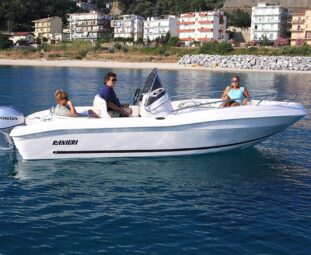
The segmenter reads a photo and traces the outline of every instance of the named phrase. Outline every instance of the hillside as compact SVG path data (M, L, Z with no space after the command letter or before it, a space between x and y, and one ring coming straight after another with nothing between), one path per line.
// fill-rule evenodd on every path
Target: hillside
M258 2L265 2L273 4L279 4L283 6L293 10L306 8L310 8L311 6L311 0L271 0L267 1L257 0L226 0L224 4L223 9L230 12L231 11L238 8L250 10L252 6L257 5Z
M210 10L215 9L222 8L224 0L142 0L136 0L132 1L126 0L120 0L119 2L123 13L131 13L143 16L144 17L153 16L157 16L169 14L179 15L180 13L204 10Z
M19 31L31 31L33 25L31 21L37 19L54 16L59 16L63 18L63 22L66 23L67 14L77 12L83 11L77 7L75 1L69 0L13 0L0 0L0 30ZM96 4L101 11L108 13L107 4L112 7L116 6L120 9L122 14L136 14L144 17L171 14L179 15L180 13L193 11L208 10L222 7L224 0L133 0L124 0L114 1L118 3L111 5L111 0L93 0L93 3Z
M66 23L67 18L67 14L80 10L72 0L13 0L0 0L0 30L17 31L33 31L33 23L30 21L47 17L58 16L62 17L64 23Z

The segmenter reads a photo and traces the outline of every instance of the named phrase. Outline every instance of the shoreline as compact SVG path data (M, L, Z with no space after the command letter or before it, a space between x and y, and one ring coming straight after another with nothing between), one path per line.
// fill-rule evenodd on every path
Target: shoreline
M194 64L190 65L184 65L176 63L146 62L121 62L93 60L57 60L35 59L0 59L0 66L22 66L45 67L69 67L92 68L109 68L132 69L151 69L156 68L160 70L202 70L216 72L230 72L234 73L243 72L262 72L285 73L292 73L307 74L311 74L311 71L300 71L278 70L247 69L241 69L219 68L220 67L211 68L199 66Z

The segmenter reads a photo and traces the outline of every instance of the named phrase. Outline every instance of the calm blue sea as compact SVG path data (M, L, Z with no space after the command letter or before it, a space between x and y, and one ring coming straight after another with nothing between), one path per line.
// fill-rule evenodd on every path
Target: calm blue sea
M252 73L239 73L243 84L253 93L278 91L292 94L297 93L296 101L303 103L308 110L309 115L282 133L252 148L247 149L201 156L129 159L54 160L24 161L13 153L0 155L0 254L210 254L311 254L311 121L310 113L311 75L303 74ZM103 78L108 69L82 68L4 67L0 67L0 105L13 105L25 114L51 107L54 103L53 93L58 87L67 90L76 105L90 105L95 94L100 90ZM232 73L194 71L161 71L160 76L170 95L205 94L215 90L221 90L229 83ZM141 86L149 70L112 69L118 76L117 93L122 102L131 101L136 88Z

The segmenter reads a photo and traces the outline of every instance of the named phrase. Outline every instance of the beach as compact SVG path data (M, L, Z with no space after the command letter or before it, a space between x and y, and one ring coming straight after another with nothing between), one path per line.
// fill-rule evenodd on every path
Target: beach
M205 67L200 66L195 64L183 65L176 63L147 62L125 62L90 60L55 60L37 59L33 60L23 59L0 59L0 66L29 66L52 67L64 67L99 68L110 68L133 69L151 69L156 68L162 70L202 70L220 72L265 72L288 73L302 73L311 74L311 71L299 71L277 70L243 69L222 68L218 67L211 68Z

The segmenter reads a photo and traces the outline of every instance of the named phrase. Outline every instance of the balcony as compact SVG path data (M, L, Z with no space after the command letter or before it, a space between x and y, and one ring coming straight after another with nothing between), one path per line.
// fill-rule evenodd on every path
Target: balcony
M293 28L292 27L291 32L299 32L297 33L302 32L306 31L302 28Z
M177 22L177 25L193 25L196 23L194 22L187 22L183 21L185 22L182 21L181 22Z
M201 32L212 32L213 30L213 28L199 28L198 31Z
M273 20L265 21L267 20L263 20L261 21L255 21L252 23L257 24L275 24L282 23L282 21L280 20Z
M199 41L203 42L207 41L211 41L212 38L208 38L204 37L206 38L198 38Z
M180 38L180 40L185 41L193 41L196 39L192 38L188 37L189 38Z
M193 13L185 13L180 15L181 18L188 17L195 17L195 14Z
M195 29L180 29L176 31L179 33L191 33L195 31Z
M207 21L198 21L199 24L213 24L213 21L205 20Z
M293 24L304 24L305 20L303 19L295 19L297 20L293 20L292 23Z
M254 32L281 32L281 30L279 29L254 29Z
M200 15L199 16L201 17L214 16L205 12L202 12L198 14Z
M273 13L260 13L256 12L255 14L254 12L252 16L256 17L269 16L276 16L283 15L285 14L281 12Z

